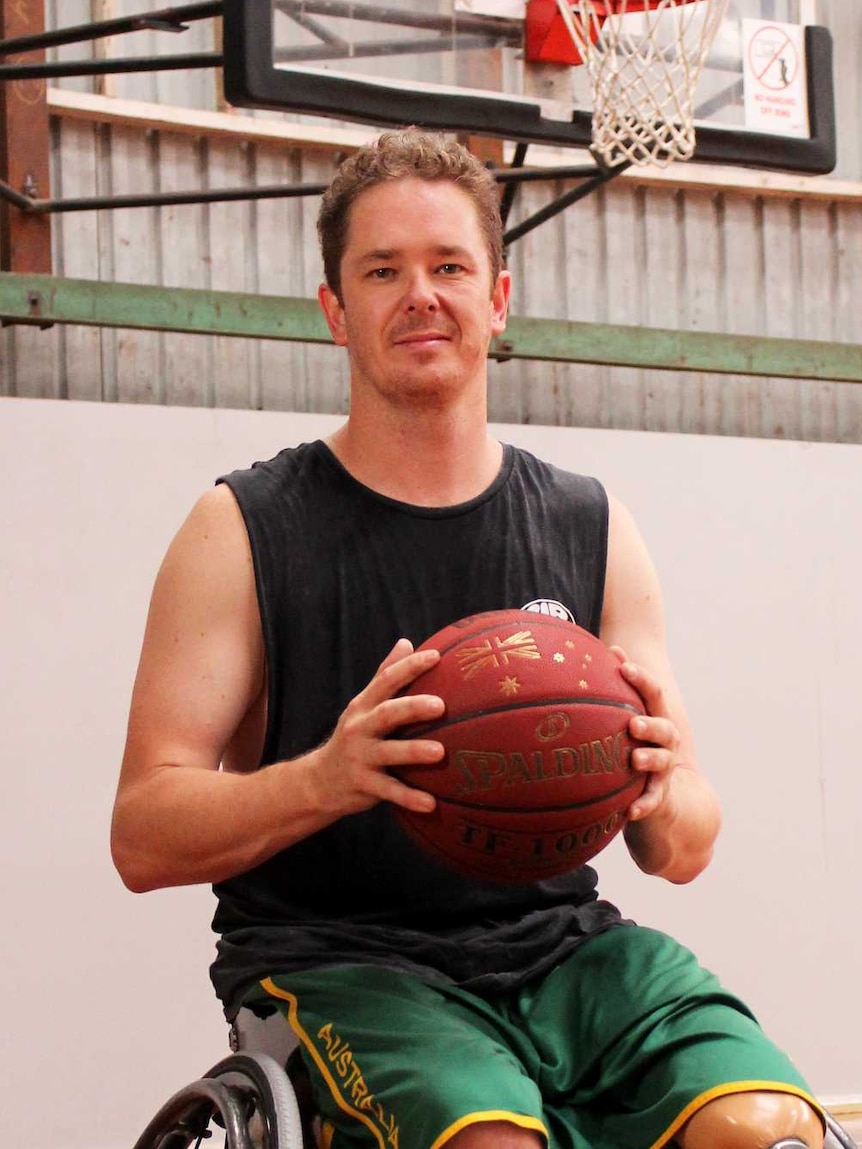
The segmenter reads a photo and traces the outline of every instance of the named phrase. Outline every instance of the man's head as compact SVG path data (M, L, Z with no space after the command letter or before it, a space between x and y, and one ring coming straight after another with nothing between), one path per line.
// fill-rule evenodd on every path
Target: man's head
M496 183L485 167L462 146L437 134L408 129L400 131L387 132L349 157L341 166L323 198L318 220L318 230L323 258L326 283L341 300L341 263L346 245L351 209L357 198L366 190L382 183L409 178L431 181L449 181L460 189L472 200L487 247L492 284L496 281L502 266L502 229Z

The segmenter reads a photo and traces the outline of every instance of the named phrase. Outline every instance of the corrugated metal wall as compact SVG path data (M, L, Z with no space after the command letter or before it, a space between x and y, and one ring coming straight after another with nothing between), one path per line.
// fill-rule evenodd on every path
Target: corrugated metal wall
M862 203L840 205L687 190L622 186L618 183L590 197L525 239L515 250L513 268L518 288L516 310L527 314L696 330L859 342L857 293L862 285ZM616 369L578 365L516 365L527 384L510 392L501 417L532 422L858 442L862 433L862 388L854 385ZM508 369L504 364L496 370L500 380Z
M619 179L513 245L516 314L696 330L860 342L856 316L862 291L862 194L832 200L636 184ZM341 412L347 408L347 381L343 354L334 348L155 333L57 327L47 331L11 327L0 333L0 388L3 394L117 401ZM491 415L494 420L853 442L862 442L862 386L512 361L491 366ZM63 214L54 217L55 273L71 277L312 297L321 274L315 239L316 198ZM54 196L326 180L334 169L333 152L101 124L60 116L53 119ZM834 26L838 63L842 177L857 180L862 176L862 134L857 119L862 10L853 0L829 0L819 18ZM109 88L122 97L212 109L218 95L213 71L111 76ZM159 54L212 50L213 23L205 20L180 37L148 32L125 37L110 49ZM48 0L48 21L61 27L90 19L88 0ZM563 190L534 184L520 192L512 223ZM115 0L114 13L141 11L140 2ZM93 78L63 81L67 87L93 91ZM78 44L56 54L79 59L89 48Z

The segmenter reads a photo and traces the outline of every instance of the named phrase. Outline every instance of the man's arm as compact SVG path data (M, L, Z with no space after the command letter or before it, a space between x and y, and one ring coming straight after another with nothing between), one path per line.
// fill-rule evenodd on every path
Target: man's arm
M632 719L631 733L654 746L634 751L633 767L649 772L647 788L631 808L624 836L631 855L642 870L681 884L690 881L708 865L721 823L720 806L714 790L697 768L693 739L682 697L676 682L666 647L662 601L658 579L646 547L629 512L617 501L611 498L607 577L601 628L601 639L625 654L624 675L643 697L649 718Z
M442 710L441 700L426 696L394 697L439 657L436 652L413 653L407 640L399 640L367 687L346 708L327 743L294 760L255 770L258 761L247 762L245 773L218 768L251 709L262 704L265 685L265 660L249 543L239 509L229 489L223 485L202 496L171 545L156 579L131 706L127 738L112 824L112 857L126 885L137 891L182 884L219 881L246 870L343 816L388 800L420 812L433 809L434 799L387 774L390 765L438 761L444 752L437 742L386 740L397 725L430 720Z

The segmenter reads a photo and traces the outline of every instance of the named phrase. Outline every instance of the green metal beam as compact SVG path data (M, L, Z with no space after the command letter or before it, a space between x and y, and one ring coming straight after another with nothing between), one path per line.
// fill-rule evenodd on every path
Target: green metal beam
M505 335L493 341L490 355L500 360L523 359L600 364L651 369L862 383L862 345L709 333L519 317L512 316ZM4 323L24 323L45 327L60 323L318 343L330 343L328 330L315 300L91 281L0 272L0 319Z
M648 327L599 324L544 319L512 318L504 338L495 341L491 354L500 357L583 362L651 369L825 381L862 382L862 345L830 342L671 330Z
M316 300L190 289L168 288L35 275L0 273L0 319L4 322L24 322L46 327L56 323L312 342L330 342L330 336Z

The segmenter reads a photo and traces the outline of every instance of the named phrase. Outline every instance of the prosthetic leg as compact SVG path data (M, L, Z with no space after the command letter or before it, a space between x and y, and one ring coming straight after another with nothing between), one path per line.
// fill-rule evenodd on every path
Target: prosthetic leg
M681 1149L746 1149L758 1145L766 1145L770 1149L823 1149L824 1140L822 1118L802 1097L773 1091L752 1091L727 1095L711 1101L695 1114L676 1138Z

